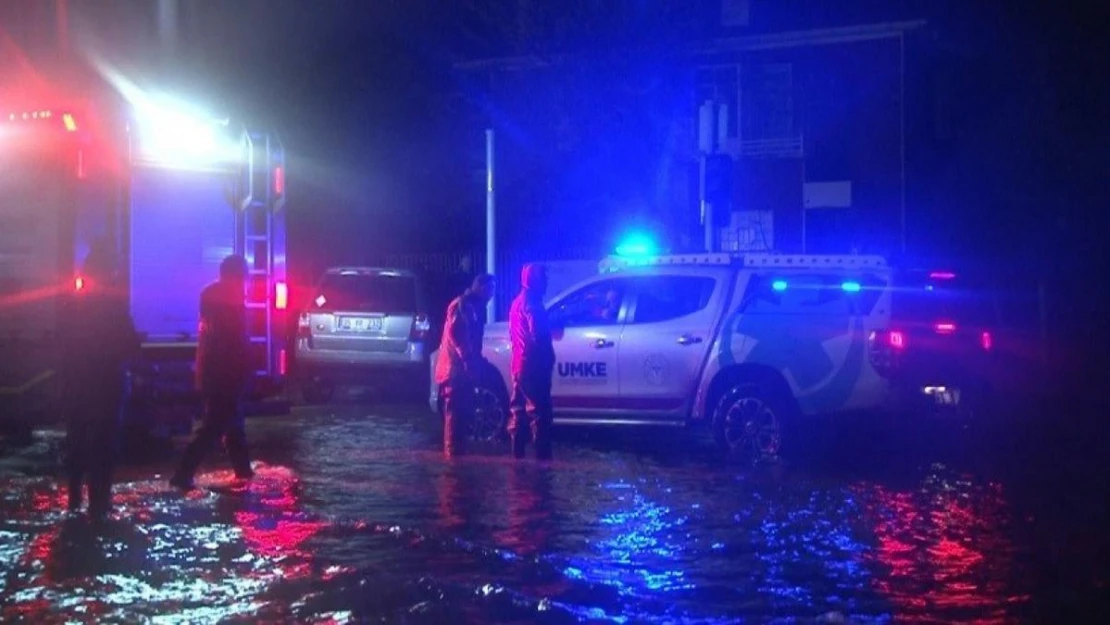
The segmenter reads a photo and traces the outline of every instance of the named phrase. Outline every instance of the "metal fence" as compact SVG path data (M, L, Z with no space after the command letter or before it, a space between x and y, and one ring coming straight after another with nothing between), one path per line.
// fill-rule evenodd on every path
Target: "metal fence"
M553 252L540 254L526 250L507 250L498 254L495 264L495 274L498 284L495 311L496 319L505 319L512 299L520 288L520 272L524 265L531 262L546 262L572 260L599 260L602 256L597 250L582 248L566 248ZM463 258L469 256L472 262L471 273L475 275L486 271L486 253L482 250L413 254L396 254L386 253L370 255L363 260L368 265L393 267L417 271L433 284L442 284L459 271Z

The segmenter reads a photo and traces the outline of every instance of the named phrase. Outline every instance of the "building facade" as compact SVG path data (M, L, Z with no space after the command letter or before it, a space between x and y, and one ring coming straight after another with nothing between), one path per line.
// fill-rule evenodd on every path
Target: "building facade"
M502 158L532 173L506 172L499 186L508 203L528 206L514 215L566 233L584 222L608 240L633 226L666 232L671 249L700 250L708 244L722 250L827 253L869 252L896 255L906 251L915 217L906 191L913 183L914 129L926 124L932 108L909 100L922 81L906 63L928 45L931 33L925 20L876 22L820 28L750 28L760 4L727 0L719 5L717 28L703 28L677 42L577 54L535 54L460 63L458 69L481 89L479 117L508 135L501 148ZM591 232L583 232L573 243L584 246ZM717 222L708 241L704 221Z

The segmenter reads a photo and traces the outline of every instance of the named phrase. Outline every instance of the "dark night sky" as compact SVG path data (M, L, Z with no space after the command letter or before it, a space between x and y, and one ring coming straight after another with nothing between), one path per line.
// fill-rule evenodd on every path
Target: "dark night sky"
M345 223L362 215L388 240L403 240L413 247L427 247L428 238L411 214L451 214L460 194L482 192L457 176L460 159L480 162L480 128L459 128L463 120L449 117L448 96L459 84L449 65L467 42L451 24L450 2L307 3L249 1L219 4L224 15L207 35L219 43L209 57L230 59L221 63L223 90L229 101L278 127L302 165L294 170L303 194L298 209ZM792 0L767 19L768 29L783 24L841 23L922 14L984 61L990 81L968 99L982 99L982 107L1015 107L1028 127L1012 129L1011 137L998 143L999 154L984 153L982 159L995 161L983 171L998 179L1039 177L1037 195L1061 194L1070 198L1075 212L1059 216L1082 224L1082 199L1100 205L1106 176L1105 79L1099 79L1095 16L1076 11L1047 14L1022 9L1021 3L873 2L839 3L835 12L820 3ZM480 236L480 224L467 233Z
M452 107L452 93L465 89L450 63L466 56L516 51L513 42L491 39L478 43L460 24L469 15L464 6L490 4L477 0L378 0L371 2L277 0L197 1L193 39L182 42L183 57L147 72L159 81L181 85L181 92L203 93L240 116L279 129L289 149L291 194L304 243L327 241L330 249L358 246L416 250L481 245L482 189L466 170L482 162L481 130ZM1107 164L1105 11L1083 2L1048 7L1036 2L970 2L955 0L861 0L833 3L816 0L752 1L757 31L925 17L957 45L955 53L974 59L984 80L968 86L963 106L978 124L1005 118L1017 127L995 127L973 150L983 165L981 195L1014 184L1036 204L1029 215L981 215L971 221L987 225L997 219L1026 220L1031 228L1060 230L1074 250L1104 253L1085 233L1106 231ZM605 7L625 7L628 18L616 19L617 11L600 11L594 23L563 21L573 28L545 28L553 40L526 42L532 48L597 52L621 44L637 44L696 34L698 27L677 29L655 17L657 7L677 7L676 3L616 0ZM568 15L590 2L545 3L532 1L550 16ZM681 5L692 11L714 0L692 0ZM137 68L148 60L144 54L133 54Z

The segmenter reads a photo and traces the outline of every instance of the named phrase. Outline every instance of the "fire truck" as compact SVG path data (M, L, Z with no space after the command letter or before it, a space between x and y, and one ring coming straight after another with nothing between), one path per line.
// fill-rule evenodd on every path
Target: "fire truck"
M247 313L254 372L251 394L256 401L279 396L287 371L286 318L289 299L286 272L285 162L283 145L275 135L204 116L166 102L90 99L63 102L0 101L0 419L38 425L58 418L59 381L55 371L65 353L57 338L67 322L63 301L84 287L80 266L93 241L109 241L121 260L119 286L126 291L130 312L141 341L141 353L129 367L125 425L143 432L168 435L191 427L198 403L192 380L199 325L198 293L218 276L218 265L228 254L239 253L248 261Z

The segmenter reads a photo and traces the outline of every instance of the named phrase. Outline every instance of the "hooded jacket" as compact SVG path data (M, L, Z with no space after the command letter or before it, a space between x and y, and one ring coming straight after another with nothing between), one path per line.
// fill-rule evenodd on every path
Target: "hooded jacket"
M468 290L452 301L447 309L443 333L437 357L435 371L435 380L438 385L464 377L472 366L481 359L482 344L484 331L484 312L478 297L472 290Z
M542 293L537 287L542 269L534 265L527 265L522 272L522 289L511 305L509 319L509 330L512 348L511 370L514 377L532 375L550 376L555 364L555 357L552 334L548 315L543 303Z

